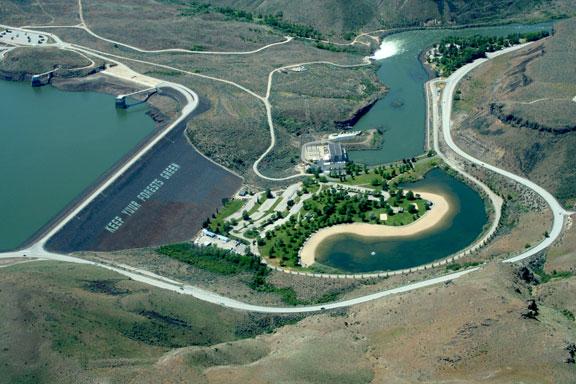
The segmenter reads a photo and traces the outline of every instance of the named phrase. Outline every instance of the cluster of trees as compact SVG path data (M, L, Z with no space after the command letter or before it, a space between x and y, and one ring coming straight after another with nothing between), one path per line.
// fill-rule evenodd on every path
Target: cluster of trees
M339 46L334 44L321 42L318 42L315 44L316 48L340 53L341 52L354 53L358 52L357 49L352 46ZM377 88L372 84L370 85L375 88Z
M284 21L282 18L282 13L278 13L275 15L267 15L263 17L260 17L260 19L264 24L279 30L290 35L306 38L318 39L322 39L322 34L317 30L311 26Z
M541 31L519 34L511 34L507 36L485 36L477 35L466 37L457 37L453 36L442 39L437 46L437 55L429 58L429 62L437 65L438 70L442 76L448 76L460 67L477 59L485 56L487 52L492 52L524 42L537 40L549 35L548 31Z
M259 258L251 254L245 255L240 255L228 250L225 250L211 246L205 247L201 247L188 243L182 243L158 247L157 252L161 254L202 269L216 273L228 275L237 274L241 272L257 272L262 268L267 269L260 262Z
M280 257L280 266L289 266L293 267L297 265L299 250L310 235L322 228L339 224L356 222L381 223L379 213L386 213L390 216L395 215L392 206L398 206L406 200L417 201L416 197L412 191L405 193L400 189L392 191L393 197L387 202L382 194L376 194L377 199L369 198L369 193L350 195L347 191L330 188L320 192L304 202L303 209L299 216L291 216L288 222L268 233L257 241L263 255L272 258ZM418 209L414 208L412 204L408 204L408 215L418 214Z
M259 23L269 26L292 36L317 39L322 39L322 34L317 30L310 26L301 24L293 23L283 20L283 12L278 12L274 15L254 14L248 11L229 7L218 7L196 1L186 2L187 7L182 14L185 15L193 15L213 12L222 14L231 19L244 22Z
M301 191L298 191L298 196L300 196L307 193L316 191L319 188L318 179L313 179L308 177L303 180L303 185ZM319 178L319 173L318 176Z
M211 272L228 275L237 274L243 272L252 273L252 277L249 283L250 288L260 292L267 292L279 295L286 304L294 305L301 304L297 297L296 292L291 288L285 288L277 287L267 281L270 270L265 265L261 263L259 258L250 254L245 256L237 254L231 251L220 249L212 246L206 247L199 247L189 243L183 243L159 247L157 250L158 253L165 255L180 261Z

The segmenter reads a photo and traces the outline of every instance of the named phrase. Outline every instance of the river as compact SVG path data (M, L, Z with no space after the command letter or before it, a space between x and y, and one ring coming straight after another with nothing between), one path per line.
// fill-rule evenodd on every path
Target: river
M116 110L113 96L91 92L64 92L50 86L34 89L27 83L0 81L0 177L2 185L0 189L0 250L10 250L18 247L44 226L81 193L155 130L153 120L145 114L148 108L144 105L124 110Z
M424 85L428 79L428 75L419 59L420 52L446 37L452 35L464 36L477 34L492 35L502 35L551 29L552 22L530 25L513 25L453 30L416 30L389 35L383 39L380 50L375 53L379 63L378 76L381 82L389 88L388 94L377 102L354 126L353 130L365 130L379 127L384 133L384 141L380 150L350 151L351 160L371 165L390 162L419 155L424 151L426 131L426 102Z
M502 35L552 29L552 22L532 25L512 25L454 30L418 30L393 34L383 38L380 49L373 55L379 64L378 74L380 81L389 88L388 94L377 102L367 114L362 117L354 127L355 131L377 128L384 132L382 146L379 150L352 151L349 156L354 161L370 165L391 162L422 154L425 148L426 128L426 102L424 86L429 77L419 58L422 51L450 35L464 36L477 34L492 35ZM451 204L451 214L442 224L424 233L407 238L378 239L347 235L333 236L322 243L318 249L316 262L348 272L356 273L409 268L428 263L448 256L468 246L481 234L487 219L485 206L477 192L467 185L440 170L433 170L422 180L409 187L444 194Z

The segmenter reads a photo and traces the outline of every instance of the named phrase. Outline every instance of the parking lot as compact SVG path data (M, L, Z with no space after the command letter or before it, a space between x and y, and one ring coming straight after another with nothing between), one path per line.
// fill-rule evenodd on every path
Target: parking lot
M16 29L0 29L0 42L2 43L16 45L29 45L33 46L40 45L48 45L48 38L45 34L20 30Z

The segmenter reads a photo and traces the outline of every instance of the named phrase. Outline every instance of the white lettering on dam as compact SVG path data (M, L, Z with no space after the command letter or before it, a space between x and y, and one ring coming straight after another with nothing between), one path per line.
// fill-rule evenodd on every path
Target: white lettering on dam
M181 167L177 163L172 163L164 169L160 174L160 178L156 178L145 187L141 192L137 194L136 199L130 201L126 207L121 210L120 215L115 216L105 227L105 230L111 233L115 233L125 222L121 215L128 217L133 215L142 207L145 202L151 198L165 185L165 181L170 179Z

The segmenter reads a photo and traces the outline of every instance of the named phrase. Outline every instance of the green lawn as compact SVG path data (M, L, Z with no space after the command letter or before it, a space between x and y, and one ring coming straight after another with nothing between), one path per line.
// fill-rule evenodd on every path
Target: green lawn
M405 163L396 163L367 169L368 174L363 167L357 166L348 167L347 175L344 180L340 179L341 183L348 185L361 186L381 190L385 179L388 185L403 183L420 179L431 169L440 165L441 160L434 155L429 157L420 157L413 162Z

